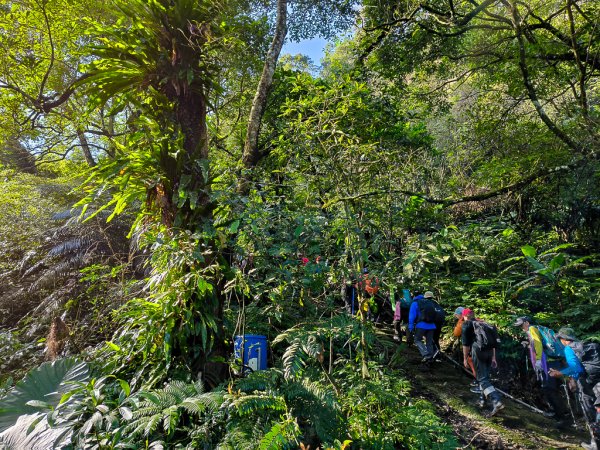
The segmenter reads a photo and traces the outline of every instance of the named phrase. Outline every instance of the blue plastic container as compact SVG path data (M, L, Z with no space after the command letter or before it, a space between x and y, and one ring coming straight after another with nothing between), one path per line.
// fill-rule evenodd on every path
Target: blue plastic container
M248 367L254 371L267 369L267 338L263 335L246 334L235 336L234 347L234 354L236 359L240 358L244 366Z

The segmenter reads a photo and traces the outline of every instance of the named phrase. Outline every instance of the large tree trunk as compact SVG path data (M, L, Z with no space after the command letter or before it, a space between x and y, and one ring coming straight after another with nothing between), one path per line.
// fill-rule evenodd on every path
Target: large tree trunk
M278 0L277 7L277 19L275 33L269 49L249 116L242 160L245 168L250 169L259 162L258 139L261 122L266 107L268 94L271 87L276 66L287 32L287 0ZM248 181L246 177L242 177L240 183L239 188L241 192L248 192Z

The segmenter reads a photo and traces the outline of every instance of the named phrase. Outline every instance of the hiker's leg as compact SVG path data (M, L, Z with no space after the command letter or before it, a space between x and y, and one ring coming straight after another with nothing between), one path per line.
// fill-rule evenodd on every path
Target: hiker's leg
M401 342L402 342L401 322L399 320L395 320L393 321L394 333L394 339L396 339Z
M543 373L541 380L541 386L543 395L554 411L556 419L560 421L568 418L569 412L560 391L561 380L550 376L546 373ZM548 369L553 368L560 371L562 365L560 361L548 361Z
M416 328L414 336L414 342L422 357L427 357L428 353L428 351L426 345L423 341L423 340L425 336L425 332L430 330L425 330L420 328Z
M433 341L435 329L430 329L432 330L425 330L425 341L427 353L427 357L431 358L434 354L435 350L434 349L434 341Z
M441 350L440 340L443 323L440 323L436 322L436 329L434 330L433 337L433 342L436 350L442 351Z
M494 387L491 382L490 375L491 370L492 350L487 350L483 351L473 347L472 353L474 365L477 375L477 380L480 386L481 390L485 397L490 399L494 402L500 401L501 397L498 391Z

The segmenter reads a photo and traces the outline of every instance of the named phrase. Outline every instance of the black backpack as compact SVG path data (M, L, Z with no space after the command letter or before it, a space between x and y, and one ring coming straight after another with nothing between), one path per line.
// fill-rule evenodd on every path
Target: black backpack
M578 346L574 346L573 348L581 362L586 372L587 378L587 382L592 386L600 382L600 344L595 342L584 342Z
M481 350L488 350L496 347L500 342L497 331L496 327L487 323L483 321L475 321L474 319L473 324L475 336L475 342Z
M418 320L427 323L435 323L437 318L436 305L434 301L429 298L424 298L419 300L418 304L419 308L419 316Z
M446 315L446 313L442 306L438 303L436 301L432 300L436 313L435 322L438 323L443 323L445 319Z

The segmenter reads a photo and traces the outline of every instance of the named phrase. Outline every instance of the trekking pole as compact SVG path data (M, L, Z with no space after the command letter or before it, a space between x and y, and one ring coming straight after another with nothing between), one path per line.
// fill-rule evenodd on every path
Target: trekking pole
M573 420L574 427L577 431L579 429L578 425L576 421L573 409L571 403L569 391L566 383L562 383L565 392L570 413Z
M524 406L530 409L535 412L547 417L548 413L538 408L528 404L525 402L505 392L498 388L495 388L498 392L523 406Z
M583 392L580 386L579 381L577 384L577 394L576 398L582 411L586 426L591 436L591 443L595 442L596 438L593 431L592 425L589 420L583 399Z
M517 403L530 409L533 411L546 417L547 413L540 409L534 406L530 405L523 401L497 388L494 388L503 395L511 399ZM452 363L458 367L463 369L467 373L472 376L471 372L466 369L466 368L456 361L449 356L444 353L441 354Z

